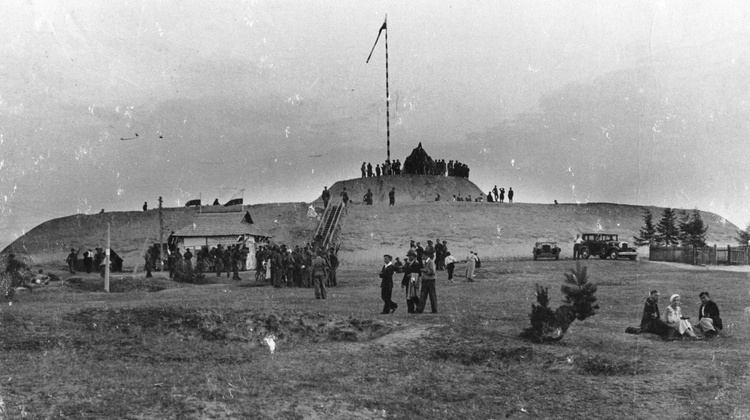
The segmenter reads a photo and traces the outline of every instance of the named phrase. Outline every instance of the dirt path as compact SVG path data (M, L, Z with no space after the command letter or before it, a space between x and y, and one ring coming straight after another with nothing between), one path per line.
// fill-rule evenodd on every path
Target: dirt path
M649 261L649 263L657 264L666 265L673 267L691 271L720 271L739 272L750 273L750 265L731 266L721 265L694 265L679 263L670 262L654 261Z

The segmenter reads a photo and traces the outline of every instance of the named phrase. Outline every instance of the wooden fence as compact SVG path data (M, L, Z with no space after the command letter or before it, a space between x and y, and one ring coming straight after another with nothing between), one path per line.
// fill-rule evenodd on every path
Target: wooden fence
M734 246L718 247L715 245L711 247L676 246L666 247L654 247L650 248L649 257L650 261L657 261L676 262L695 265L750 265L750 248L747 246Z

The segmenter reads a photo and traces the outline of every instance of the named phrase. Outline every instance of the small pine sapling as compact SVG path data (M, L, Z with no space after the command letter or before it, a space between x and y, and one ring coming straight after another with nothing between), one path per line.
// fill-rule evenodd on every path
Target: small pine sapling
M561 340L571 324L577 319L581 321L595 314L599 306L595 304L596 300L595 293L597 289L596 285L588 282L587 267L582 267L578 263L575 269L571 269L569 273L564 273L565 281L560 290L565 296L564 304L553 311L549 306L548 288L536 284L536 303L532 304L532 311L530 315L531 327L524 330L521 336L532 341L541 342L557 341Z

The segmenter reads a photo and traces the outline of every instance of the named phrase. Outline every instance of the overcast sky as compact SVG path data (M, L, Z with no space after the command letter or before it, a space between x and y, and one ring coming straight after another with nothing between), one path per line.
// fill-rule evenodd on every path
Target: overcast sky
M244 192L245 202L310 201L334 181L358 177L362 161L385 161L385 51L382 37L369 64L364 63L387 13L391 103L391 157L403 160L419 142L434 159L457 159L471 166L471 180L484 190L513 187L520 202L618 202L712 211L743 227L750 221L750 145L750 5L746 2L651 1L613 2L587 1L401 1L385 2L303 1L7 0L0 21L0 248L47 219L79 213L140 209L145 200L153 208L161 195L165 206L179 206L193 198L223 202Z

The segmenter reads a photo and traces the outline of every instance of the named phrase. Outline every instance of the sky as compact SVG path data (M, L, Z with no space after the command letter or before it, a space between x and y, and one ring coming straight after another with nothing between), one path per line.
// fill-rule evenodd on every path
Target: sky
M613 202L711 211L744 228L750 221L750 6L747 2L651 1L611 2L589 1L323 1L71 0L7 0L0 21L0 249L45 220L80 213L139 210L145 201L153 209L161 195L165 207L181 206L190 199L201 198L204 203L243 197L246 204L315 200L324 186L358 176L362 161L377 163L386 160L385 42L381 37L368 64L367 58L387 14L392 159L404 160L419 142L433 159L458 160L470 166L470 180L484 190L513 187L517 202L553 203Z

